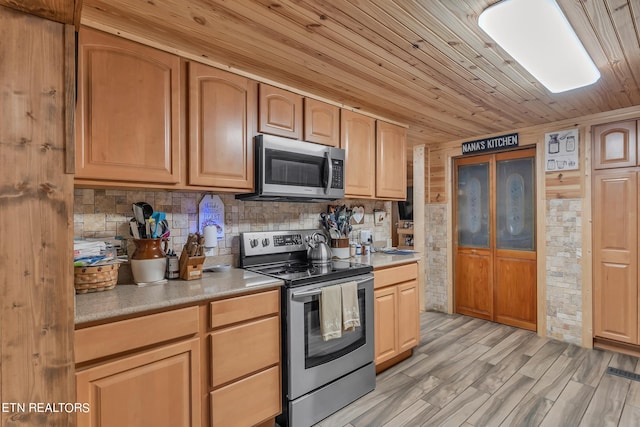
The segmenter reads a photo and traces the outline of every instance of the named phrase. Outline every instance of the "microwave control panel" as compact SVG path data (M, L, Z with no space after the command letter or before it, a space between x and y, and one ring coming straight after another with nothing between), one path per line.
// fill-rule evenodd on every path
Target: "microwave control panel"
M332 159L331 161L333 169L331 188L342 189L344 188L344 171L343 160L336 159Z

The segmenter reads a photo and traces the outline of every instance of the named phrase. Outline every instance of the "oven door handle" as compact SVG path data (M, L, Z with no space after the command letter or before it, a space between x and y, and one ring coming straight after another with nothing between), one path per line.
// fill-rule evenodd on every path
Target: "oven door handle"
M320 295L322 291L320 290L323 288L316 288L311 290L299 292L295 292L291 295L293 299L306 297ZM357 282L358 284L359 285L366 282L368 280L364 280Z

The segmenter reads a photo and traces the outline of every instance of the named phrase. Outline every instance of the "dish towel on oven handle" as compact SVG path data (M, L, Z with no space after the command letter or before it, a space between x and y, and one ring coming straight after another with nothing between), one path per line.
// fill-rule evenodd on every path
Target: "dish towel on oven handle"
M342 290L340 285L321 287L320 304L320 323L321 333L323 341L327 341L333 339L342 337Z
M356 281L351 281L341 285L342 299L342 327L343 331L352 331L361 325L360 318L358 296L358 285Z

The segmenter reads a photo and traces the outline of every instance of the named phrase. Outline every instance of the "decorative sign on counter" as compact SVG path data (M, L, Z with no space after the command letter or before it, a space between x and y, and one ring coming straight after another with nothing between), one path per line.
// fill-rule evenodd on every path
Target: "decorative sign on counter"
M208 225L216 226L217 231L217 239L220 240L224 239L224 204L218 195L205 194L199 202L198 211L198 232L203 233L204 227Z
M518 147L519 143L518 138L518 132L510 134L462 143L462 154L465 155L492 151Z
M578 129L571 129L545 134L545 172L554 172L560 170L575 170L579 169L578 143L579 139L579 134Z

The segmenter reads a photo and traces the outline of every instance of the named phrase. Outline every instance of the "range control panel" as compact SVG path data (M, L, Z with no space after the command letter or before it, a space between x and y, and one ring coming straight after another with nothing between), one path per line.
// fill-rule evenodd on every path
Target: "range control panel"
M301 251L307 251L306 241L309 236L316 232L323 232L316 229L311 230L281 231L255 232L245 232L240 234L241 257L246 257Z

